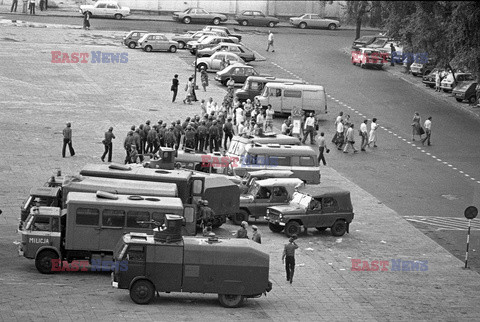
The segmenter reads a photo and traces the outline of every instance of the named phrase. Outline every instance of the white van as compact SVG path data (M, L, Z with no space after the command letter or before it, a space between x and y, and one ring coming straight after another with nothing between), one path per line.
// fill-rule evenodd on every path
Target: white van
M323 86L315 85L298 84L288 83L267 83L261 95L257 96L262 106L265 107L269 104L272 105L273 110L278 113L291 113L293 107L300 107L303 111L310 112L314 112L316 116L327 113L327 108L326 93Z

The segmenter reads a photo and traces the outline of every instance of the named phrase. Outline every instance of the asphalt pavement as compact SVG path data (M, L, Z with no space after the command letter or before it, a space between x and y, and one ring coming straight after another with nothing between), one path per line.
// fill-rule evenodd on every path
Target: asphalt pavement
M300 237L295 281L292 286L285 281L281 258L282 245L287 242L284 235L271 233L264 222L257 223L262 233L263 247L271 256L270 273L274 289L265 297L249 300L243 309L221 309L213 295L189 294L163 294L149 306L137 306L131 302L126 291L111 289L109 275L94 273L64 273L46 276L37 272L32 261L16 256L16 229L20 206L31 187L40 185L60 168L64 173L77 173L84 164L101 162L103 132L112 125L117 138L114 142L114 161L120 162L123 158L122 141L130 126L144 123L147 119L177 120L199 113L198 105L171 104L169 87L171 76L178 72L182 85L192 72L188 52L147 54L139 50L130 50L118 44L124 33L54 28L22 28L1 24L2 35L0 53L0 85L4 92L0 100L0 134L6 139L0 166L2 177L0 208L4 211L0 220L0 247L2 274L0 278L0 320L145 320L203 320L212 319L247 320L342 320L480 320L480 309L477 305L480 282L478 272L463 269L463 263L418 230L386 205L330 167L322 168L322 184L341 186L351 191L355 214L350 233L340 238L333 237L327 232L310 231ZM129 60L127 64L51 64L52 50L67 52L127 52ZM75 157L61 158L62 130L66 121L72 122ZM220 102L226 91L214 84L213 80L206 93L198 92L200 98L212 97ZM228 223L216 232L225 238L237 229ZM387 261L386 271L372 270L372 261ZM361 263L352 271L352 262Z

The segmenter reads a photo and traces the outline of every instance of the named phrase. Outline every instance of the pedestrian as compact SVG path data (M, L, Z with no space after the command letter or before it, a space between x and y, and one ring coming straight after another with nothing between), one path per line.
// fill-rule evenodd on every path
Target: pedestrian
M65 158L66 150L66 146L68 145L71 156L73 156L76 154L72 145L72 133L71 124L72 123L68 122L63 130L63 140L62 157Z
M243 107L239 106L234 110L234 123L237 128L237 134L238 132L238 126L241 122L245 120L244 116L244 112Z
M227 81L226 85L227 83L227 94L232 97L233 100L234 92L234 88L235 82L233 78L231 78Z
M366 151L365 148L367 146L368 140L368 132L367 128L368 120L365 119L361 124L360 126L359 135L360 135L362 139L361 144L361 151Z
M252 239L253 241L258 243L261 244L261 235L259 231L258 232L258 227L256 225L252 225L253 234Z
M336 125L336 133L332 141L337 147L338 150L341 150L344 143L344 127L343 122L338 122Z
M185 105L187 101L189 105L193 104L191 102L193 99L193 92L192 94L193 88L193 77L189 77L187 84L185 86L186 96L183 102Z
M415 112L412 122L414 122L411 124L412 128L412 141L415 141L415 135L419 135L420 136L420 140L422 139L423 129L421 126L421 118L418 112Z
M266 113L265 120L265 132L269 132L267 131L271 130L269 131L273 132L273 123L274 111L270 103L267 106L267 110L264 112Z
M282 257L282 263L284 262L285 264L286 274L286 278L292 285L294 273L295 267L295 250L298 249L298 245L295 242L296 237L292 236L289 240L289 243L284 246L284 249Z
M318 161L319 165L321 160L322 161L324 166L328 165L326 163L326 161L324 155L324 153L329 153L330 150L326 147L326 141L324 136L324 132L322 132L320 133L319 142L319 154Z
M272 52L275 52L274 47L274 37L273 33L269 30L268 33L268 43L266 51L268 52L271 46L272 49Z
M354 134L354 124L350 124L349 128L347 130L345 137L346 142L345 147L343 151L344 153L348 153L349 147L350 147L353 149L354 153L358 153L358 150L355 148L354 143L355 145Z
M215 213L208 205L208 201L206 200L201 200L198 202L199 208L198 212L200 220L200 224L202 228L206 228L208 225L212 226L215 215Z
M304 131L305 129L304 136L302 143L304 144L308 136L310 135L310 144L314 144L315 143L314 138L314 133L315 119L312 112L311 114L310 112L309 117L306 118L304 126Z
M124 148L126 152L126 157L124 162L125 164L130 163L131 163L130 153L132 144L134 143L133 132L134 131L129 131L124 141Z
M101 158L102 162L105 162L105 157L107 154L108 152L108 162L112 162L112 154L113 144L112 139L115 139L115 135L113 133L113 127L110 127L105 133L105 138L103 141L104 147L105 149L103 154Z
M198 87L196 84L196 74L195 74L191 76L192 80L192 96L191 100L195 102L199 101L198 100L196 95L195 90L199 88Z
M200 74L201 76L201 80L202 86L205 92L209 84L209 81L207 72L205 68L205 66L202 66Z
M258 129L261 130L262 133L257 134L259 135L263 134L264 125L265 121L265 114L262 110L261 113L260 111L256 117L256 126L258 126Z
M90 29L90 16L89 12L85 12L83 15L83 29L88 30Z
M31 15L35 15L35 12L36 0L29 0L29 5L30 13Z
M12 0L11 11L12 12L16 12L17 10L18 0Z
M217 120L213 120L211 125L209 129L209 145L210 153L213 153L213 151L219 152L218 141L218 137L219 137L217 125Z
M229 150L227 148L227 142L229 138L230 142L230 144L234 135L235 135L232 122L232 117L228 117L227 120L223 126L223 130L225 138L224 139L224 145L223 145L225 150ZM240 127L240 123L238 127L239 129ZM243 123L243 119L241 122Z
M246 228L248 227L248 223L246 221L242 221L240 227L234 236L237 238L247 238L248 240L248 233Z
M43 10L44 5L44 0L40 0L39 4L39 8L42 12L44 9Z
M29 0L23 0L23 2L22 13L26 14L28 10L28 6Z
M394 58L396 50L396 48L395 48L393 43L390 43L391 54L390 61L390 65L393 66L394 66Z
M376 142L377 140L376 131L378 127L377 120L377 118L373 118L372 120L370 133L369 134L369 141L367 145L370 147L371 142L372 143L374 144L373 147L377 147Z
M165 134L165 143L166 147L173 148L175 147L176 137L175 139L174 128L172 124L168 129Z
M195 149L195 138L196 132L190 124L186 126L185 133L185 142L183 146L184 151L185 150L189 149L192 151L196 150Z
M425 132L426 136L422 141L422 144L423 146L426 140L429 147L431 144L430 137L431 139L431 129L432 121L431 123L432 118L430 115L425 122L424 125Z
M177 96L179 83L178 76L178 74L175 74L173 79L172 80L171 91L173 92L172 103L175 102Z
M172 124L174 125L174 133L176 141L175 149L178 150L180 146L181 140L181 138L184 133L182 125L180 120L177 120L176 123Z
M441 83L441 72L438 70L435 75L435 90L436 92L440 92L441 91L440 87Z

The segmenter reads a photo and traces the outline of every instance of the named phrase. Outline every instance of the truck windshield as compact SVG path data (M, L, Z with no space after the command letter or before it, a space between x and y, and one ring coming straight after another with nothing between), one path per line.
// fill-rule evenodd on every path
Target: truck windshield
M24 230L29 230L31 228L31 224L32 224L34 218L34 214L30 213L25 221L26 224L24 226Z
M33 198L33 196L29 196L29 197L25 202L23 206L22 206L24 210L28 209L30 206L32 202Z
M297 192L296 191L293 195L293 197L290 203L294 204L298 204L303 207L305 208L309 205L312 198L310 196Z
M121 238L118 242L115 249L114 254L114 259L117 260L122 260L124 256L127 249L128 245L123 242L123 238Z

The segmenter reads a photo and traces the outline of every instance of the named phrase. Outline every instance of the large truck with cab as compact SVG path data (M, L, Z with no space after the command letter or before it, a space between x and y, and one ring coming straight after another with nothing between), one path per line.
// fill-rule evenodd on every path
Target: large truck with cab
M147 304L153 300L156 293L162 292L207 293L218 294L218 298L221 304L226 307L237 307L243 304L244 299L258 297L270 291L272 287L269 277L269 255L262 250L260 245L248 239L220 239L213 234L205 238L183 237L180 232L181 217L166 215L166 229L159 229L152 235L132 233L124 235L117 245L114 255L116 263L119 262L123 265L114 265L115 269L112 275L112 287L129 290L131 299L138 304Z
M85 262L98 267L111 266L113 259L113 251L118 241L124 234L134 232L151 232L152 228L151 222L163 222L167 214L178 215L182 220L182 232L186 235L196 235L195 205L184 205L180 198L141 196L115 195L102 192L94 193L70 192L67 197L67 208L63 210L59 207L32 207L30 214L27 218L23 228L19 231L22 240L19 245L19 254L30 259L35 259L35 265L39 272L46 274L54 272L54 262L60 260L62 264Z

